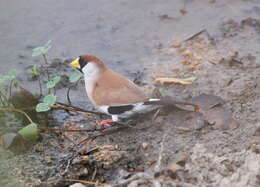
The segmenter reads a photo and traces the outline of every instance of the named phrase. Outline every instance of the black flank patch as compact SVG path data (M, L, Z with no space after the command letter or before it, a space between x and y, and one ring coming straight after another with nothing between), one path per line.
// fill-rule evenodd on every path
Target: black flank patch
M151 105L151 101L147 101L142 104L144 105Z
M108 112L111 114L121 114L128 111L132 110L134 107L133 105L126 105L122 106L114 106L108 107Z

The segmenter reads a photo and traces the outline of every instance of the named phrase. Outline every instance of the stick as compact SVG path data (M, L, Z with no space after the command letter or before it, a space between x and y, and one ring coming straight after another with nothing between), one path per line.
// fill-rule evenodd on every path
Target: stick
M70 105L71 105L70 94L69 96L70 92L71 87L70 86L67 90L67 95L66 93L67 100L69 104Z
M69 132L90 132L101 131L107 128L95 129L69 129L55 128L37 128L44 131L54 131Z
M0 108L0 112L17 112L23 114L25 117L26 115L26 117L30 123L34 123L31 118L30 118L28 114L21 110L13 108L9 108L3 107L4 108Z
M56 103L59 105L55 105L50 108L57 109L59 109L66 110L74 112L82 112L98 115L108 115L104 113L91 111L87 110L74 106L59 102Z
M202 30L194 34L188 38L183 41L186 42L193 39L194 38L204 32L208 32L207 31L206 29L202 29Z
M83 184L95 185L104 186L116 186L112 184L110 184L100 183L83 180L73 179L60 179L62 180L57 179L59 180L54 180L43 182L30 182L25 184L29 185L33 185L48 184L46 185L56 183L60 181L69 182L79 182Z

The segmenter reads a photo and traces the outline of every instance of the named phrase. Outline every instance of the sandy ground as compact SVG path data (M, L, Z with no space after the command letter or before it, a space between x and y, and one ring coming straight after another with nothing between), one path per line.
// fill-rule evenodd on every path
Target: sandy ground
M50 55L62 59L70 58L86 51L96 54L107 60L110 67L133 79L138 71L144 73L138 80L143 85L155 85L164 96L169 95L179 100L189 100L204 93L221 97L226 102L222 105L232 113L233 118L241 125L234 129L216 127L217 122L209 124L202 120L203 126L197 127L201 122L195 118L183 119L184 114L175 110L161 113L156 120L152 121L152 115L144 117L135 127L151 126L146 130L129 129L102 136L81 146L79 154L67 147L72 144L68 139L64 138L64 134L76 142L87 136L87 133L63 133L63 135L51 133L43 133L43 139L25 155L15 156L8 152L1 150L1 165L4 185L35 183L41 186L64 186L75 183L61 179L78 179L97 182L101 184L115 184L119 186L221 186L260 186L259 127L259 77L260 19L260 7L258 1L190 1L186 1L185 7L182 1L118 1L111 3L104 1L91 1L85 6L85 2L57 4L50 7L47 1L39 5L34 2L25 4L21 1L16 5L5 2L10 11L4 10L0 22L6 23L1 31L3 41L8 48L0 52L2 60L1 65L6 68L4 61L9 61L24 69L33 62L28 45L33 46L45 41L46 37L51 36L54 42ZM99 118L94 116L81 116L54 111L51 115L55 124L73 128L92 128ZM196 81L190 85L164 85L156 84L151 77L156 74L180 78L197 77ZM72 100L75 105L90 108L83 92L83 86L81 83L72 93ZM8 23L6 18L15 13L28 17L24 23L16 24L22 16L13 16ZM21 81L26 87L28 83L25 72L21 74ZM33 33L28 25L38 25ZM195 37L189 38L203 29L207 29ZM37 84L33 83L28 89L36 89ZM58 91L62 100L64 88ZM181 8L187 11L184 15L180 12ZM39 15L40 23L33 18ZM47 28L51 28L47 33L42 33ZM28 6L37 7L31 10ZM18 4L21 11L17 12ZM53 17L52 21L47 17ZM13 29L19 27L24 29Z

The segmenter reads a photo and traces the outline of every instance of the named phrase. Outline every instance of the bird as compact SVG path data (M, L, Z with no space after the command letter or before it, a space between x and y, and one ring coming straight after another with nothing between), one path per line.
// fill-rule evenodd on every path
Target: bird
M186 104L191 105L195 107L194 104L189 103L185 102L176 102L172 100L167 99L153 98L149 98L140 87L130 80L109 68L101 59L93 55L87 54L78 57L70 63L71 66L77 69L83 73L87 95L89 99L96 109L111 116L113 119L104 120L98 123L98 125L105 126L111 124L109 123L117 122L122 119L129 118L136 114L144 113L151 110L156 105L168 105L169 103L176 104Z

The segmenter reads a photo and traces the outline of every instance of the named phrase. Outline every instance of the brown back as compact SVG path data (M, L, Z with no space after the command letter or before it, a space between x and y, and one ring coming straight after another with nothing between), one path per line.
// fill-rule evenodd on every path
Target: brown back
M109 69L106 69L99 78L96 83L93 90L93 98L98 106L105 105L113 106L118 105L123 105L131 103L135 103L147 101L148 99L143 92L139 87L129 80L114 72Z

